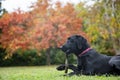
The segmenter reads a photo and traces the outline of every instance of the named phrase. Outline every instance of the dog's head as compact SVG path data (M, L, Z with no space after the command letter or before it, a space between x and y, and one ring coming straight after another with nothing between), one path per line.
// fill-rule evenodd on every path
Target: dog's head
M79 35L72 35L74 36L70 36L67 40L66 42L62 47L61 45L61 50L67 54L73 53L77 53L75 54L82 52L83 49L89 47L88 43L87 45L87 40L83 37Z

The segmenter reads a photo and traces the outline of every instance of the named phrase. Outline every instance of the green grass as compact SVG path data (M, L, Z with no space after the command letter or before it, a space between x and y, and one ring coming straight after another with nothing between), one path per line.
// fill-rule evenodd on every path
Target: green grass
M120 80L120 76L108 76L110 77L102 76L82 76L84 75L80 76L74 76L70 77L66 76L62 76L64 75L64 71L58 71L56 70L56 66L48 66L50 67L46 66L41 66L43 67L4 67L0 68L0 80Z

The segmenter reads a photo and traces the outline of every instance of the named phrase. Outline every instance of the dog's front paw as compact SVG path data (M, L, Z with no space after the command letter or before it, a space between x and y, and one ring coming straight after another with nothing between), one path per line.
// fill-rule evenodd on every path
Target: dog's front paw
M60 71L65 70L65 65L63 64L59 66L56 68L56 69Z

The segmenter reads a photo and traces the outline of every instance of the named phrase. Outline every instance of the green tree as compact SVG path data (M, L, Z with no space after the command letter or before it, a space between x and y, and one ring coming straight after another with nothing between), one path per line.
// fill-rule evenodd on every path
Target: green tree
M120 54L120 11L119 13L120 5L120 1L118 0L98 0L100 1L96 1L94 5L90 6L85 8L86 7L82 7L83 9L82 13L83 12L85 12L81 15L80 13L79 17L82 17L84 18L84 29L90 37L91 43L95 45L94 46L101 52L106 53L111 53ZM81 7L78 6L78 8L80 8L81 11ZM76 9L78 10L80 9ZM86 16L83 16L84 15Z

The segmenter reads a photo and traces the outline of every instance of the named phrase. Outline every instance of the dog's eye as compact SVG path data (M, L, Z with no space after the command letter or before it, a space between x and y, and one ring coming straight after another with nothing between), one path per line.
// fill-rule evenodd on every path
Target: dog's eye
M72 39L70 38L69 36L68 40Z

